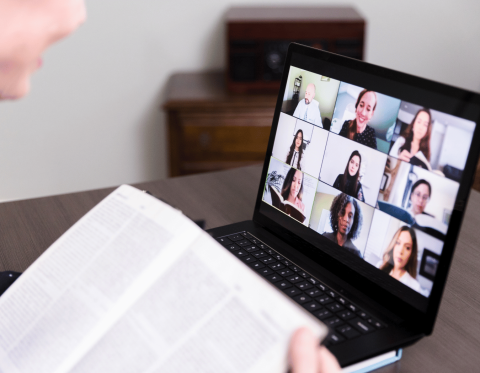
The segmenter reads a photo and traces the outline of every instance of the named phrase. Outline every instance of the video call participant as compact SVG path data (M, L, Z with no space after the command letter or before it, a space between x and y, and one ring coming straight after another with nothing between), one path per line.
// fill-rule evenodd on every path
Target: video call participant
M422 107L416 114L410 125L408 126L403 135L396 140L390 151L389 155L399 158L401 160L429 170L431 169L430 164L430 149L431 123L432 122L430 110ZM423 156L420 155L420 151Z
M286 163L295 168L301 170L301 163L303 155L303 132L300 128L296 134L294 138L290 147L289 153L287 154Z
M372 148L376 150L377 148L375 130L371 127L368 124L374 114L377 103L377 97L375 92L365 89L360 92L355 105L355 119L345 121L339 134L339 135Z
M302 201L303 191L303 173L291 167L285 178L282 188L281 194L284 199L290 202L303 212L305 211L305 206Z
M330 210L330 221L333 232L325 232L323 235L343 248L355 255L361 257L361 254L358 248L351 242L358 237L361 231L363 220L363 215L359 203L353 198L344 193L341 193L334 198Z
M408 211L412 214L413 218L417 215L422 214L430 216L434 215L429 214L424 211L429 200L431 195L431 186L429 182L423 179L421 179L416 181L413 185L411 189L410 198L411 205Z
M343 174L339 174L334 182L333 187L363 202L365 202L363 194L363 190L360 182L361 154L356 150L352 152Z
M314 84L310 83L307 87L305 93L305 98L299 102L292 116L313 124L322 128L323 128L319 106L319 102L314 99L316 92L316 88Z
M417 275L417 258L418 252L416 235L414 230L407 226L403 226L395 233L383 256L383 261L378 268L392 277L416 291L421 292L421 287L419 283L416 279Z

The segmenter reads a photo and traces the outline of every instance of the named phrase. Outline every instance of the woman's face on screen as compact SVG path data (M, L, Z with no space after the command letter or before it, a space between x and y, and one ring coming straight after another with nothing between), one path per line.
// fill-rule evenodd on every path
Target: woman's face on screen
M408 231L403 231L399 235L394 247L393 251L394 267L398 269L403 269L408 262L410 258L412 250L413 244L411 236Z
M356 111L356 120L358 124L362 127L367 125L373 115L376 102L376 95L372 92L366 92L361 98L357 106Z
M421 111L417 116L413 124L413 129L412 127L413 135L414 139L421 140L427 133L430 122L430 117L427 112Z
M415 215L423 213L430 197L429 193L429 189L427 185L425 184L419 184L413 191L411 195L412 208L413 212Z
M303 140L302 132L298 132L295 141L295 150L299 151L301 144L302 146Z
M290 197L294 199L297 197L299 192L301 188L303 176L302 172L297 170L294 175L291 185L290 192Z
M356 155L350 159L348 168L350 176L353 176L357 174L360 164L360 158Z
M355 211L355 208L352 203L349 202L345 207L343 214L340 211L338 222L338 229L339 233L343 235L347 235L350 231L353 223Z
M86 15L84 0L0 0L0 99L14 99L22 97L30 90L30 75L42 65L41 55L48 46L71 33L85 20Z

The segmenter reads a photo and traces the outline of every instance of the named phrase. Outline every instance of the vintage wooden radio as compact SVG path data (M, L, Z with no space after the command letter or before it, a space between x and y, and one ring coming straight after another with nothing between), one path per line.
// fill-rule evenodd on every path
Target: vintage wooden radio
M227 27L227 60L226 79L228 91L234 93L246 93L250 92L265 93L274 93L278 90L288 46L291 42L295 42L358 59L363 59L365 28L366 22L358 12L351 7L235 7L229 9L226 16Z

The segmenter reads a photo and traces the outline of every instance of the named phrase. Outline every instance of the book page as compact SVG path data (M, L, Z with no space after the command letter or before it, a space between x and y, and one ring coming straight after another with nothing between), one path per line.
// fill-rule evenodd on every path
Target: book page
M286 353L291 333L299 326L308 325L319 337L327 332L324 326L227 251L177 210L131 187L122 186L100 203L49 248L0 299L0 372L89 372L93 371L138 372L210 372L281 371L286 369Z

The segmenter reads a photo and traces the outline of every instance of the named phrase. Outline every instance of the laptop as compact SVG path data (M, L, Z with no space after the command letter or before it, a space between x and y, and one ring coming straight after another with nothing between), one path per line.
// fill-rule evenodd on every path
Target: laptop
M319 50L292 43L288 51L252 220L212 229L208 232L235 256L331 328L331 333L325 343L343 367L405 347L432 333L474 176L480 149L480 95L464 90Z

